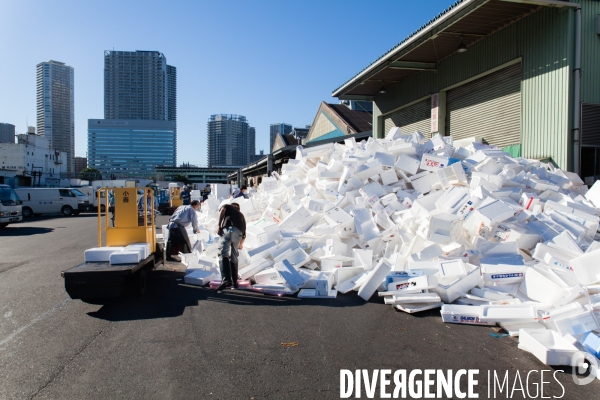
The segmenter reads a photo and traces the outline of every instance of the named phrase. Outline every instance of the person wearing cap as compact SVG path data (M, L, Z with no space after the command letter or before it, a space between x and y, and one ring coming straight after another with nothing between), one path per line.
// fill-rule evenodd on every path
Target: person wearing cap
M183 205L190 205L191 195L191 191L187 186L183 186L183 190L181 191L180 196Z
M221 238L219 249L219 261L222 279L222 282L215 291L220 292L225 288L233 286L234 288L238 288L238 260L239 250L243 249L243 245L246 237L246 223L244 215L240 211L240 206L236 203L231 203L223 206L220 211L218 226L218 234Z

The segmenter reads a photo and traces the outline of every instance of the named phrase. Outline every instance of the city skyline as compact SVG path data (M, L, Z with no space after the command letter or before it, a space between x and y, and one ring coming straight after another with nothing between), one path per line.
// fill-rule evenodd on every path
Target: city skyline
M202 166L207 164L205 123L210 115L223 112L245 115L256 129L256 151L270 152L269 127L272 122L285 121L295 127L310 125L321 101L332 102L331 92L419 27L421 22L442 11L451 4L451 0L430 0L407 8L403 2L381 1L390 12L383 15L358 0L322 2L310 0L302 2L283 2L263 0L252 2L224 0L217 4L207 1L169 3L169 13L161 2L149 0L142 8L138 3L107 1L100 7L90 3L59 0L48 2L25 0L3 2L0 18L0 35L12 39L0 41L1 54L11 55L10 62L4 63L0 72L0 91L11 96L0 96L0 122L14 124L18 133L26 132L26 125L36 126L36 96L35 65L44 60L59 60L75 68L75 156L85 157L87 149L87 119L103 117L104 103L103 67L105 50L159 50L168 56L169 64L177 67L177 108L178 164L185 162ZM294 20L310 21L311 31L290 29ZM345 28L333 29L330 15L345 22ZM377 21L370 30L354 31L366 21ZM228 23L224 24L213 16L221 13L228 15ZM48 21L69 19L69 24L48 24ZM404 21L399 27L395 16L402 12ZM22 16L27 16L27 28L22 27Z

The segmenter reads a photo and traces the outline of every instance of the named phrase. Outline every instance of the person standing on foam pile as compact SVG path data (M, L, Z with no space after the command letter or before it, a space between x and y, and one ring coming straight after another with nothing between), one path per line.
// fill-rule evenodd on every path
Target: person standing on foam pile
M215 290L219 292L226 288L231 286L238 288L238 250L243 249L243 245L246 237L246 223L244 215L240 211L240 207L238 203L225 204L221 209L218 224L218 234L221 238L219 249L219 260L222 279L222 283Z

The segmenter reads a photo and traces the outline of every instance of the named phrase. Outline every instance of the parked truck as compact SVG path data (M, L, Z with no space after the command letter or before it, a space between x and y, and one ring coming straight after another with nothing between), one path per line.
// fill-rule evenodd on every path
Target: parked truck
M22 203L16 192L8 185L0 184L0 229L4 228L11 223L22 221Z

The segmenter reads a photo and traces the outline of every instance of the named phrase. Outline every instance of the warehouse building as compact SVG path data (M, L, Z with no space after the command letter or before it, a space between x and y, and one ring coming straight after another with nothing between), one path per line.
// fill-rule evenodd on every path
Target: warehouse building
M579 173L589 184L600 177L600 2L592 0L575 2L552 0L461 0L430 21L333 92L333 96L343 100L360 100L373 101L373 136L383 138L392 127L399 127L404 134L419 131L429 137L437 134L450 135L455 139L479 137L485 142L501 147L515 156L553 161L558 167Z

